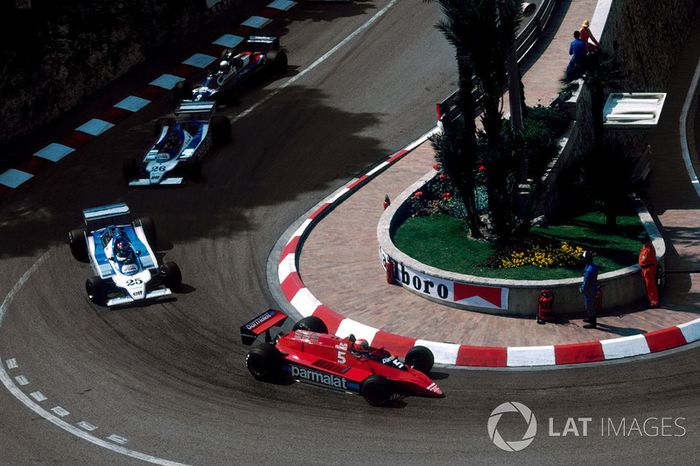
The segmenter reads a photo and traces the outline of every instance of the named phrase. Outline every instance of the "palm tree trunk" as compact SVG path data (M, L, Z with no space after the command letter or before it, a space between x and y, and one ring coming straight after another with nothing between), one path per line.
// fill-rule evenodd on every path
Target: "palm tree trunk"
M461 182L459 187L461 196L464 203L467 215L467 224L472 238L481 238L480 222L477 211L475 195L475 169L477 164L476 153L476 127L474 119L476 107L472 91L474 87L472 66L464 51L458 49L457 54L459 81L459 104L462 116L461 138L462 144L461 152L463 157L464 169L460 178Z

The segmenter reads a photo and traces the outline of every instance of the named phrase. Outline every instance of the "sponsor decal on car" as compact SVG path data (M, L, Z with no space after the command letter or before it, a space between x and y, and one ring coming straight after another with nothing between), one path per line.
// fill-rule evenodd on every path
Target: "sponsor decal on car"
M294 365L290 365L291 376L296 379L300 379L308 382L326 386L337 389L344 390L348 390L349 388L345 378L330 374L325 373Z
M245 325L246 330L252 330L256 327L273 317L275 315L275 311L269 310L254 320Z

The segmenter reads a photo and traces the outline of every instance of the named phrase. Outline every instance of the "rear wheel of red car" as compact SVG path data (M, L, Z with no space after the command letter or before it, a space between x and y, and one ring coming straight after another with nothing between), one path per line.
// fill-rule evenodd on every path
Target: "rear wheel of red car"
M280 376L282 363L282 356L275 346L268 343L264 343L252 348L246 358L246 365L251 374L258 380L274 380Z
M318 333L328 333L327 327L323 321L319 318L315 316L309 316L302 319L295 323L292 330L305 330Z
M372 375L363 382L361 388L361 394L369 404L379 406L387 404L391 399L393 392L391 382L382 376L376 375Z
M84 229L74 229L69 232L68 237L71 252L75 259L81 262L88 262L87 242Z
M431 371L434 364L434 356L431 350L424 346L415 346L409 350L405 358L405 363L409 366L427 375Z

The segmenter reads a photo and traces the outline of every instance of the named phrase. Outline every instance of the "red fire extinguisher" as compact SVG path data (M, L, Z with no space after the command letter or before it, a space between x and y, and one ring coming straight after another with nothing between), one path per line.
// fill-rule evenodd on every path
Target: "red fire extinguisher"
M395 282L395 277L394 279L395 272L395 268L394 263L390 258L386 258L384 261L384 265L386 273L386 282L389 284L394 284Z
M553 295L551 290L547 289L541 291L538 299L537 322L539 324L544 324L547 322L552 320L552 315Z
M595 300L596 313L601 313L603 309L603 292L602 287L599 286L596 291Z

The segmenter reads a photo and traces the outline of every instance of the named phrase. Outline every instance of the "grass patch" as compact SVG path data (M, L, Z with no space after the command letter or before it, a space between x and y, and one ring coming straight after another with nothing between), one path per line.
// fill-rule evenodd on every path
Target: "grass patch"
M582 267L568 267L542 268L531 266L506 269L494 268L486 266L487 260L495 251L490 243L468 239L464 222L446 215L412 217L406 220L394 235L393 241L401 251L421 262L447 271L493 278L541 280L581 277ZM637 215L617 216L617 228L613 233L605 230L605 215L595 212L576 217L563 224L550 226L546 228L536 227L531 230L532 238L544 238L562 241L591 250L595 253L595 263L600 266L602 272L608 272L636 264L641 245L637 237L644 230Z

